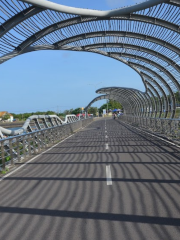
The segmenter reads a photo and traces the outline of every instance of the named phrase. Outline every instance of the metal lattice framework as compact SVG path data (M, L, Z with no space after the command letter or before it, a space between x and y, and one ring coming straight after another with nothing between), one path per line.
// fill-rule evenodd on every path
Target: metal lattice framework
M41 50L62 50L81 51L97 53L105 56L113 58L127 65L139 74L145 86L146 90L144 93L134 89L113 88L113 87L97 90L99 92L108 94L104 98L116 99L122 103L125 109L127 114L132 114L149 117L174 117L176 108L176 99L180 89L180 4L180 0L149 0L142 3L131 6L109 11L101 11L85 9L81 9L64 6L43 0L0 0L0 64L16 56L26 53ZM103 97L97 98L96 100L102 99Z
M23 126L18 128L14 130L8 129L1 127L0 128L0 139L3 138L4 134L7 138L7 136L11 136L20 135L24 133L31 132L44 129L51 128L62 125L68 124L79 121L83 119L84 119L83 115L79 115L79 117L75 116L77 115L71 114L73 115L66 115L64 121L57 116L55 115L33 115L28 118L23 125Z

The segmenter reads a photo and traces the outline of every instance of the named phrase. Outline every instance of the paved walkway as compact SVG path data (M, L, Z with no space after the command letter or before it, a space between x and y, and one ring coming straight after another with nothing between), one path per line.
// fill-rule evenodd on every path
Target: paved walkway
M178 148L147 134L143 133L115 120L107 120L103 119L94 122L84 129L53 148L0 182L0 240L151 240L180 240L180 153Z

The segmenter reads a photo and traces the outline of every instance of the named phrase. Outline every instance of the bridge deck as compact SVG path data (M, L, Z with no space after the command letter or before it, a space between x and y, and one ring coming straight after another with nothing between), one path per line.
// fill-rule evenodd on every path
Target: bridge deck
M79 240L150 240L178 240L180 235L180 184L180 153L178 148L147 134L114 120L103 120L92 122L92 124L38 157L0 182L0 239L7 240ZM106 179L109 172L112 177L112 186L110 177Z

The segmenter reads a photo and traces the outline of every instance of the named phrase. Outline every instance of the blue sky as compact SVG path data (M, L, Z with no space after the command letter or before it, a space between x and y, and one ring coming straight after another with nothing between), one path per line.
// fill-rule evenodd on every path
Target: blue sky
M135 4L136 3L144 1L142 0L52 0L50 1L55 2L64 5L76 7L87 8L102 10L108 10L114 8L122 7Z
M0 111L6 111L19 113L28 112L52 110L57 111L63 111L66 109L81 107L85 107L92 99L99 95L95 94L95 90L101 87L115 86L136 88L140 90L144 91L144 86L138 74L124 64L112 59L92 53L57 51L40 51L22 55L0 65L1 81L1 90L0 99L1 103ZM120 0L77 0L54 0L54 2L67 5L72 6L105 10L133 4L138 1L128 0L130 1ZM93 104L93 106L100 107L104 102L103 100Z

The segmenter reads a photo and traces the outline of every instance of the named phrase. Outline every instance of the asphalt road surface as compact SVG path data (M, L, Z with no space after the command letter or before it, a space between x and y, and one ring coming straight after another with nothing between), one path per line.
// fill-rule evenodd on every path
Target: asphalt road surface
M38 157L22 168L0 182L0 240L151 240L180 240L180 149L154 137L143 133L118 121L102 119L94 122L87 127Z

